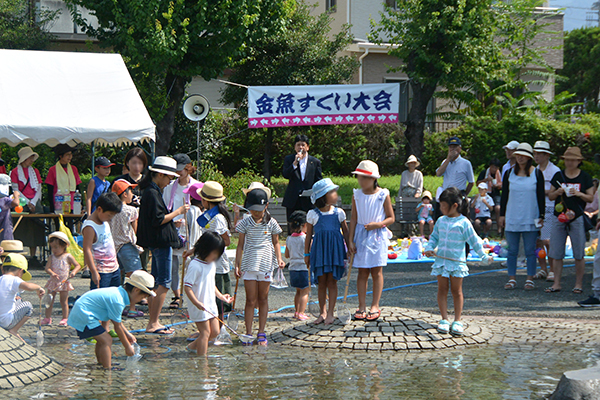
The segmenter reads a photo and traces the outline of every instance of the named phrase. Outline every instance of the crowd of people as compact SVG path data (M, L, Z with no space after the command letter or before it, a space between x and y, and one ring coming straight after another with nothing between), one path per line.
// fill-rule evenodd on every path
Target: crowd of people
M112 337L119 337L127 355L133 355L136 338L123 326L122 319L144 316L135 304L148 304L148 321L144 332L149 335L172 335L174 329L160 323L160 313L170 290L174 294L168 307L179 308L185 292L190 320L195 323L198 331L189 337L188 351L203 355L220 330L219 320L230 310L233 299L230 271L244 282L246 335L253 338L248 344L268 345L266 328L269 290L276 270L286 266L279 242L282 226L269 214L270 189L257 181L244 190L244 206L234 205L232 221L221 182L194 180L195 168L187 154L157 157L150 166L142 149L134 148L126 154L124 166L128 172L109 183L111 161L103 157L95 159L95 175L88 185L86 204L87 218L82 225L84 265L80 265L69 252L70 240L63 232L53 232L48 238L51 254L45 269L51 277L44 288L29 282L28 261L19 253L25 243L4 238L3 273L0 282L0 326L15 335L33 311L32 304L17 297L19 290L37 291L40 298L48 292L60 298L62 317L58 325L74 327L79 338L95 342L97 360L110 369ZM454 137L448 140L448 155L435 173L444 179L434 198L424 187L417 157L408 158L398 195L420 199L417 211L422 233L426 224L431 232L424 254L436 258L431 273L438 280L439 333L462 336L463 279L469 275L467 256L471 247L483 261L489 261L481 237L490 232L492 212L508 243L508 290L515 289L519 243L522 238L528 268L524 290L535 289L534 279L551 279L555 283L545 290L550 293L559 292L566 238L570 237L577 273L575 293L581 293L584 262L585 231L590 227L595 190L591 177L579 168L583 158L578 147L569 147L563 155L565 170L560 170L550 162L550 146L541 140L534 144L510 142L504 147L508 160L504 166L495 158L475 181L471 163L461 156L461 139ZM323 178L319 159L309 155L309 138L298 134L294 144L295 153L285 159L282 173L290 180L283 203L287 210L287 235L285 253L289 265L291 286L296 289L294 318L304 322L311 283L318 283L319 314L314 323L333 324L335 317L338 281L353 267L358 269L357 285L358 307L353 316L355 320L376 321L381 315L380 301L384 285L383 267L387 265L389 240L395 216L389 191L377 183L381 176L377 163L363 159L351 174L356 175L358 188L353 191L350 222L339 204L338 187L330 178ZM12 171L14 196L0 187L0 197L10 199L12 206L22 193L31 212L37 210L42 179L32 166L38 155L27 146L19 151L19 166ZM61 148L53 171L46 180L51 194L58 190L76 193L80 180L65 146ZM68 292L74 289L69 281L84 267L90 272L90 291L81 296L69 311ZM594 296L579 303L583 306L600 305L600 257L595 264ZM233 232L240 234L233 266L225 253ZM537 273L536 246L545 246L550 258ZM450 291L454 301L454 322L448 322L447 298ZM41 325L52 325L52 307L50 303ZM373 286L371 303L367 306L367 290L369 277ZM258 309L258 332L253 336L254 309ZM479 192L472 200L467 197L475 183ZM150 273L146 272L151 254Z

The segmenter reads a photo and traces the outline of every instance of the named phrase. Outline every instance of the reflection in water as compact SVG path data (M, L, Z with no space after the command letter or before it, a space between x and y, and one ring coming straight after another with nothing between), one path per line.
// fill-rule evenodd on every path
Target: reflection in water
M10 398L138 399L142 398L173 399L317 399L444 399L507 399L540 398L552 392L563 371L594 366L600 359L596 349L590 347L561 345L547 346L498 346L470 347L457 350L427 351L418 353L358 352L345 352L291 348L273 345L266 349L256 347L224 346L211 348L211 356L203 358L186 353L181 338L153 338L148 340L140 339L143 356L136 371L103 371L94 364L93 345L78 343L47 345L44 352L65 364L65 372L50 380L13 391L3 392ZM115 346L116 353L115 362L124 368L126 359L122 348Z

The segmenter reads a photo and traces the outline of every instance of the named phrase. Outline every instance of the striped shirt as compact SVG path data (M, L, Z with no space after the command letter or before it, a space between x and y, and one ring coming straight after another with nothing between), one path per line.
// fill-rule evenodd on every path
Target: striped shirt
M279 235L283 231L275 219L271 218L269 222L257 224L252 217L242 219L238 224L236 228L237 232L245 235L245 240L241 264L241 270L244 272L256 272L271 273L273 269L278 267L278 263L273 244L273 235Z
M123 204L121 212L116 214L109 223L114 242L115 250L117 254L123 245L129 243L136 245L137 239L136 234L131 224L138 219L139 210L131 205Z
M483 243L476 233L470 221L465 217L461 215L453 218L443 216L438 219L425 249L427 251L433 251L437 246L437 255L447 258L461 261L452 261L440 258L437 258L432 268L445 267L450 270L466 268L466 260L465 243L469 244L483 260L486 255L483 249Z

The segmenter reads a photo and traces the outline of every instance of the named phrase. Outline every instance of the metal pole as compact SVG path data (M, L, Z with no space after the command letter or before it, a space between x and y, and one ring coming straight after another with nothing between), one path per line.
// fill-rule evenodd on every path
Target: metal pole
M197 121L197 147L196 151L197 159L197 180L201 181L200 180L201 173L200 154L200 127L201 121Z
M92 141L92 166L91 173L92 171L92 176L94 176L95 166L95 141Z

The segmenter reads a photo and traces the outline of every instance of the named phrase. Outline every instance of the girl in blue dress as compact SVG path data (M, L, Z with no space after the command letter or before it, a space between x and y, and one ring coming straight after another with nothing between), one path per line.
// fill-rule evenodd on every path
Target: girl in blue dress
M315 205L315 209L311 210L307 213L307 229L305 245L305 261L312 274L312 281L318 281L318 295L320 315L314 323L332 324L334 320L334 313L337 296L337 281L341 279L344 273L345 266L346 250L344 241L348 242L348 230L345 212L341 209L334 206L338 200L338 185L334 185L330 178L326 178L315 183L312 189L311 201ZM327 297L329 297L329 306L327 309Z

